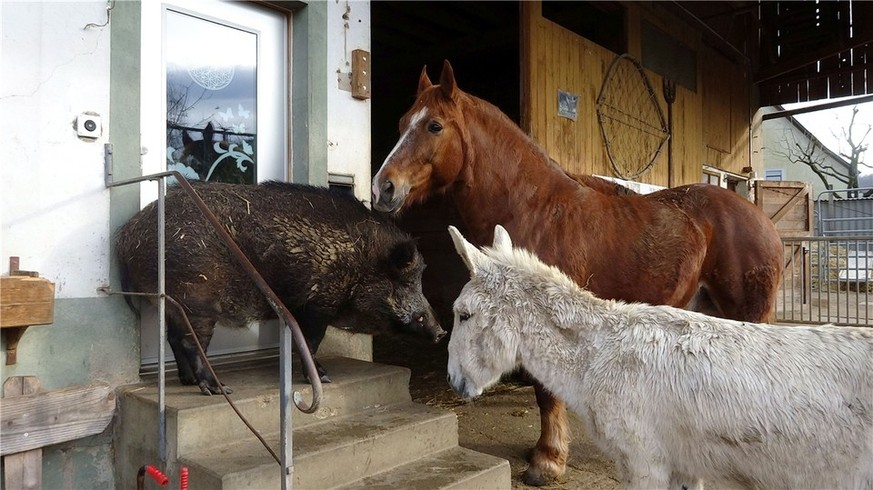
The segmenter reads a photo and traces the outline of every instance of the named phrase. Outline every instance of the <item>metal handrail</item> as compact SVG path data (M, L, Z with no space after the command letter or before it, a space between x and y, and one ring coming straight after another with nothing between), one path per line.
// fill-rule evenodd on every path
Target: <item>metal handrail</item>
M167 171L119 181L112 181L112 172L107 163L105 187L116 187L148 181L162 180L168 177L175 177L179 185L192 199L206 219L267 300L271 307L283 323L290 328L293 340L301 357L303 367L311 383L313 399L309 405L304 403L302 395L297 391L292 394L288 363L291 344L284 334L284 325L280 344L280 423L281 427L280 444L283 471L282 488L290 487L291 461L290 453L291 445L289 438L291 425L286 420L289 394L298 409L305 413L313 413L318 409L323 395L321 381L305 339L297 321L256 269L184 176L176 171ZM161 442L161 458L165 461L165 430L163 348L165 337L165 325L161 324L159 383L159 399L161 426L159 438ZM159 277L159 321L164 322L163 313L166 298L163 277ZM159 215L163 214L164 186L159 185ZM159 276L163 276L163 261L159 259ZM159 216L160 234L163 234L163 216Z

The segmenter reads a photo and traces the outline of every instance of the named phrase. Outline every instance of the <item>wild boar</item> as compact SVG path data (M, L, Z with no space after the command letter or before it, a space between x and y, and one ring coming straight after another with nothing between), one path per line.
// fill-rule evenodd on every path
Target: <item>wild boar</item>
M422 291L421 279L425 264L413 238L386 219L370 211L357 199L325 188L276 182L248 185L193 182L193 186L301 326L313 355L317 350L328 324L357 332L378 333L397 327L401 331L429 336L435 343L445 334ZM166 198L166 293L182 304L205 351L217 322L229 327L242 327L250 322L275 318L275 313L193 202L180 187L170 186ZM129 220L117 233L116 252L119 260L122 287L133 292L157 292L157 203L151 203ZM198 385L204 394L221 393L217 383L203 363L179 312L167 306L167 338L176 360L181 383ZM330 382L323 369L317 364L322 381Z

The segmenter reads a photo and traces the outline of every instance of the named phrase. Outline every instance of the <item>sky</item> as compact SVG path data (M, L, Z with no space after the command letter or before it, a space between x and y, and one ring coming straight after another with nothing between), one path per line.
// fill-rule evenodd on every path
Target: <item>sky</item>
M848 152L848 144L842 134L844 129L848 130L848 125L851 120L852 108L856 106L852 104L843 107L794 115L795 118L832 151L839 154ZM873 125L873 101L857 105L859 111L855 119L853 130L856 142L862 137L867 128ZM863 142L871 147L861 157L861 161L873 167L873 130ZM845 98L814 101L810 103L787 104L783 107L790 110L797 108L834 102L847 99ZM862 166L860 168L861 174L873 174L873 169Z

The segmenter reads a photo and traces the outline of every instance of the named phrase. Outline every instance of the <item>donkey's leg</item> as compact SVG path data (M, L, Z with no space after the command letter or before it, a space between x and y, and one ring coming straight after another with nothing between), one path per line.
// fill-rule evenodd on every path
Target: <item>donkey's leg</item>
M674 472L671 476L669 488L672 490L704 490L704 485L703 480L699 478L681 473Z
M663 489L669 487L670 479L667 471L663 471L659 468L647 468L644 472L640 471L635 473L634 470L630 470L630 477L624 483L625 490L640 490Z
M565 404L556 398L543 387L539 382L535 382L534 386L541 419L541 435L531 454L528 467L523 476L523 480L527 485L541 486L551 482L565 473L569 449L569 428Z

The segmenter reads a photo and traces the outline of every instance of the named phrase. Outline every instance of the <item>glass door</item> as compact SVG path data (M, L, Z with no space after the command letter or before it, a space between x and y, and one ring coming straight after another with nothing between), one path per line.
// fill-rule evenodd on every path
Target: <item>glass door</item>
M289 44L291 24L289 14L268 9L253 3L195 0L179 0L166 3L142 2L142 101L143 174L175 169L190 180L252 184L267 180L286 180L290 172L288 161ZM217 327L209 351L210 355L246 353L278 346L277 322L267 322L240 331ZM142 323L141 347L143 365L156 362L158 353L156 312L145 308ZM150 182L141 186L142 205L157 199L157 186Z

